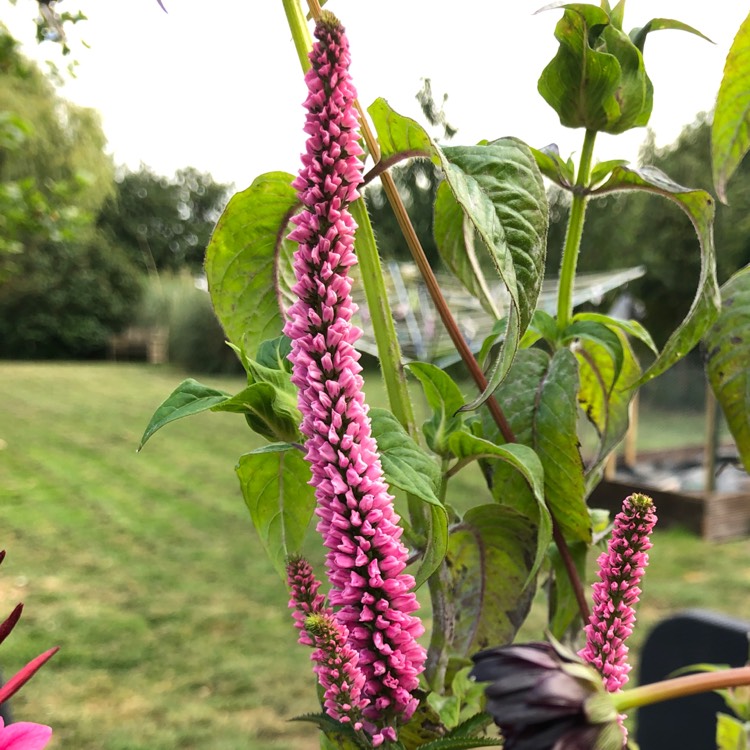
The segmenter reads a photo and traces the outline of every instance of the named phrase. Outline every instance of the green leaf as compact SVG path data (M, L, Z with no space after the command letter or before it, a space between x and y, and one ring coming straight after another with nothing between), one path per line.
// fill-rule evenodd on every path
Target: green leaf
M141 450L149 438L158 430L170 422L208 410L229 399L230 395L224 392L204 385L191 378L181 382L169 396L158 408L153 415L141 439L137 451Z
M446 737L424 745L419 750L470 750L471 748L494 747L502 746L502 741L497 738L470 738Z
M505 284L519 315L520 332L524 332L536 307L544 272L548 210L544 185L534 158L526 145L514 139L506 138L475 146L444 148L441 162L450 188L487 250L498 274Z
M435 158L436 146L425 130L416 121L398 114L389 106L385 99L379 97L367 108L376 129L381 152L381 160L388 161L400 153L407 152L410 156L419 155L432 160L437 166L440 162Z
M571 160L567 161L563 160L559 152L559 147L555 144L551 144L541 149L536 149L531 146L530 150L542 174L555 183L565 189L569 189L573 186L575 179L574 170Z
M257 433L271 441L283 441L292 443L300 441L299 425L302 421L295 396L266 382L257 382L248 386L239 393L212 407L212 411L222 411L244 414L250 427Z
M447 559L448 590L448 612L444 613L447 622L439 624L447 639L451 655L466 656L481 649L511 642L529 610L535 586L527 583L533 564L532 550L536 540L536 526L527 517L507 506L490 504L471 508L450 535Z
M494 299L476 253L475 240L476 233L461 207L455 199L448 183L444 181L438 187L434 209L433 232L440 255L447 267L462 284L467 291L479 301L485 311L497 319L500 315L498 300Z
M407 150L430 145L428 156L441 168L454 199L460 206L474 231L457 231L455 208L450 207L447 218L440 214L447 228L440 236L450 239L447 255L457 257L464 236L479 237L511 297L508 330L505 343L489 377L490 387L470 408L480 406L506 374L523 333L535 308L543 277L548 223L548 205L542 178L530 149L518 140L507 138L474 146L438 148L415 122L393 112L384 100L379 99L369 109L380 140L387 143L383 158L391 157L396 150Z
M632 30L629 35L636 47L643 52L647 35L653 31L662 30L680 30L693 34L713 43L714 42L698 30L682 22L676 20L661 18L656 18L651 20L641 28L637 28Z
M612 172L615 167L621 166L625 166L629 163L626 160L618 159L597 163L593 168L590 175L589 182L590 186L595 186L604 180Z
M433 457L428 454L411 438L392 413L385 409L373 407L369 412L372 425L372 433L377 442L384 474L389 483L429 503L443 507L438 495L441 482L441 474L440 469Z
M728 54L715 106L711 136L711 147L713 170L713 179L718 197L722 202L727 203L726 190L727 184L750 147L750 15L748 15L740 26Z
M291 372L292 366L288 358L291 351L291 340L287 337L283 335L273 339L267 340L261 343L256 356L256 361L259 365L269 369Z
M259 537L275 568L281 577L286 580L285 564L289 556L300 552L316 503L313 488L308 484L311 475L309 466L305 461L301 452L295 449L289 451L287 445L273 445L242 455L236 468L243 495Z
M623 320L599 313L589 312L582 312L573 314L572 321L591 321L600 323L607 326L611 329L616 328L620 329L629 335L639 340L643 343L652 351L658 355L658 350L649 333L637 320Z
M716 741L718 750L748 750L750 747L750 727L731 715L722 713L717 713Z
M534 313L532 320L523 338L520 343L520 348L527 348L531 346L541 338L548 342L553 347L558 343L559 333L555 319L548 313L541 309L537 309Z
M539 93L557 113L563 126L575 128L582 127L595 131L604 130L608 123L618 117L620 110L615 97L620 74L620 65L614 56L593 49L591 43L598 38L603 28L609 24L609 16L600 8L592 5L571 4L564 6L563 18L556 24L555 37L560 43L558 52L542 73L538 83Z
M372 423L372 433L377 442L384 474L390 484L418 497L430 505L430 515L427 544L422 557L422 561L415 577L417 587L421 586L437 568L445 557L448 541L448 515L438 496L442 479L441 471L435 460L412 439L393 415L385 409L371 408L369 413Z
M593 341L586 341L574 351L579 363L579 372L580 384L578 396L579 403L587 417L596 430L600 441L598 453L589 469L589 473L593 472L625 435L629 422L629 405L635 393L632 385L640 376L640 366L624 333L617 333L621 339L623 358L618 376L615 371L615 365L608 350L603 346Z
M505 462L522 475L536 500L538 511L534 516L538 521L539 532L537 537L536 554L530 575L535 575L542 563L552 535L552 527L550 515L545 503L544 490L544 472L541 461L532 448L517 443L498 445L463 430L450 435L450 448L460 463L482 459L495 459Z
M488 713L482 712L470 717L461 723L449 732L447 736L453 738L466 738L473 737L482 732L493 722L492 718Z
M518 442L535 450L541 461L544 471L546 503L567 539L589 543L591 539L591 524L585 501L584 467L580 454L577 433L577 418L578 368L573 354L566 349L558 350L551 359L546 353L538 349L527 349L520 352L508 378L498 391L497 396ZM493 495L501 502L517 494L518 486L499 466L494 478Z
M621 18L616 7L611 20L606 10L592 5L575 3L563 5L564 15L555 28L555 36L561 44L556 55L539 78L538 90L558 114L562 125L615 134L647 123L650 117L653 101L653 87L646 73L641 51L620 27Z
M614 378L618 378L622 367L624 355L620 337L604 323L590 320L574 319L563 332L561 339L563 343L568 344L574 341L592 341L605 349L611 358L614 366Z
M216 314L230 340L246 352L256 352L264 340L279 336L283 325L282 307L285 303L294 244L285 239L288 223L298 205L296 191L292 187L293 175L282 172L273 172L259 176L248 189L233 196L219 220L207 248L205 266L209 289Z
M663 196L673 201L689 216L698 236L701 255L701 271L696 295L686 317L671 336L656 359L642 376L638 383L642 384L663 373L683 357L697 344L716 318L720 305L720 297L716 275L716 256L713 239L714 201L706 191L682 187L655 167L644 167L637 169L618 167L606 183L595 191L596 195L619 191L640 190Z
M750 360L750 266L746 266L731 278L721 289L723 301L720 315L704 339L706 368L709 381L722 409L736 444L741 459L746 470L750 471L750 369L747 364Z
M450 456L450 450L448 440L451 434L461 428L464 422L463 416L458 413L464 404L464 400L460 390L453 380L442 370L434 365L427 363L412 362L407 366L410 372L419 380L422 385L427 402L433 413L432 417L422 425L428 447L440 456Z
M570 627L576 622L580 624L580 611L575 592L572 586L568 572L556 546L550 549L550 558L553 574L549 585L548 598L548 627L553 636L559 640L563 638ZM589 546L582 542L576 542L569 545L569 551L581 581L586 579L586 558Z
M367 746L361 742L352 728L335 720L324 713L317 714L309 714L293 717L291 721L299 721L313 723L320 729L327 741L323 746L336 750L366 750Z

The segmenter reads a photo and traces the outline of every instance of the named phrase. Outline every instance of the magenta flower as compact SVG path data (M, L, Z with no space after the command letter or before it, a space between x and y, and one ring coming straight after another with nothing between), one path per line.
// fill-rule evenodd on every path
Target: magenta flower
M408 553L400 539L402 533L383 474L362 391L363 382L354 345L361 333L350 321L355 310L348 269L357 262L353 250L355 226L347 205L357 198L362 170L354 104L356 94L348 72L350 57L344 29L333 15L325 12L315 31L316 41L310 56L312 67L305 77L308 86L306 130L308 137L301 171L294 184L305 209L294 219L297 227L289 236L300 244L295 254L296 302L290 309L285 332L292 341L293 382L298 386L302 426L317 499L318 527L328 551L326 560L331 589L328 599L348 632L348 643L359 656L359 666L367 677L362 693L369 701L364 716L382 723L410 717L419 702L413 696L426 654L416 639L424 632L419 618L410 614L418 608L411 575L404 573Z
M602 553L598 559L600 581L593 583L593 610L586 628L587 644L578 654L598 669L609 692L616 692L626 684L631 667L627 660L628 648L625 642L632 632L635 619L634 608L642 591L639 587L648 559L647 552L651 547L650 535L657 519L651 498L635 493L624 500L622 511L615 518L614 527L607 551Z
M0 750L40 750L47 745L51 737L52 729L44 725L27 722L18 722L5 726L2 717L0 717Z

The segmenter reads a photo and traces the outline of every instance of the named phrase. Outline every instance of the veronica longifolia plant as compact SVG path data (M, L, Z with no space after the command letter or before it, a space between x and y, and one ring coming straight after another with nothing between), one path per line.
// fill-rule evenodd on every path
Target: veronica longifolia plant
M276 569L287 583L300 642L309 646L321 691L321 712L307 717L325 733L324 747L446 750L499 744L486 730L494 718L509 748L619 747L625 740L620 717L628 709L706 687L706 674L623 692L628 669L624 642L630 632L654 514L648 499L634 494L617 517L591 611L579 576L595 538L603 532L586 502L605 461L626 433L630 400L640 384L668 369L698 343L718 315L712 200L707 192L678 185L654 167L631 168L622 160L594 163L596 136L647 124L654 94L642 54L648 33L669 27L701 35L681 22L657 18L628 33L623 29L623 5L567 3L554 31L560 50L541 74L538 90L567 126L583 129L578 165L551 147L535 149L512 137L466 146L441 146L416 122L395 112L380 98L368 109L375 132L356 101L347 39L341 22L310 0L315 40L298 0L283 3L307 86L306 146L299 174L265 173L230 201L214 232L205 259L213 306L247 373L247 384L236 396L187 380L158 408L141 441L175 419L205 410L239 412L265 443L241 457L237 471L250 516ZM702 264L693 306L660 351L640 323L574 310L573 292L587 204L611 193L637 189L676 202L697 230ZM416 426L406 374L374 235L360 193L365 182L379 177L429 294L479 393L471 395L433 362L410 362L407 367L422 389L430 412L420 432ZM389 169L405 158L427 159L441 174L433 220L436 243L445 266L491 318L492 330L475 359L428 263ZM556 316L536 307L545 267L548 210L542 174L570 194L570 212L562 255ZM362 283L392 412L366 407L359 361L352 284ZM549 627L554 645L509 646L528 613L541 575L550 596ZM431 634L426 655L410 563L431 602ZM472 462L479 462L484 484L455 497L452 479ZM581 408L599 440L585 461L580 451ZM466 673L476 652L475 678L489 681L487 715ZM325 595L310 563L299 556L304 545L315 565L324 556L329 586ZM722 342L735 324L729 309L710 334ZM654 351L653 362L643 372L632 345L637 341ZM389 485L406 493L403 517L395 512ZM724 686L749 680L742 670L724 674ZM314 515L322 544L317 552L307 527ZM715 371L736 376L739 366L720 360ZM579 659L553 639L584 645ZM723 186L737 159L718 164ZM744 300L746 278L732 285L733 298ZM743 454L750 454L750 440L737 439ZM504 306L492 289L505 288ZM747 426L734 415L737 435ZM740 144L724 144L733 155Z

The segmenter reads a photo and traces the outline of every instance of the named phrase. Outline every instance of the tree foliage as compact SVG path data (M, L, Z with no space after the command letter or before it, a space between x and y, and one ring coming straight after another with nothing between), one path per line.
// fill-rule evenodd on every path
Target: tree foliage
M178 270L186 266L195 272L201 269L205 250L212 230L228 198L229 186L215 182L211 176L190 167L178 171L172 179L157 175L143 164L137 172L126 171L117 177L114 195L108 198L99 217L99 226L111 240L123 248L133 263L144 270Z
M16 40L0 26L0 256L0 357L42 357L87 356L101 352L110 333L124 324L130 316L130 308L139 293L140 281L132 264L95 229L95 218L104 200L113 190L113 165L104 151L106 142L96 112L75 106L61 98L40 71L20 54Z

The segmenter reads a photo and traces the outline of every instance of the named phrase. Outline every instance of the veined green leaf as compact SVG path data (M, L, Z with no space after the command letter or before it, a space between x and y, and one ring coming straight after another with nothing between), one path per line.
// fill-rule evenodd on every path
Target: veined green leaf
M621 341L623 358L619 373L616 374L615 364L606 348L592 340L582 342L574 351L578 360L580 384L578 396L579 404L599 436L600 444L596 458L589 468L589 473L595 470L624 436L629 423L629 405L635 392L632 385L640 375L640 366L624 333L616 331Z
M173 421L205 411L209 410L230 398L230 394L204 385L189 377L181 383L177 387L158 408L153 415L141 439L137 451L141 450L150 437L160 428Z
M467 656L483 648L511 642L529 610L535 586L527 581L534 562L530 551L535 542L536 526L530 519L506 505L490 504L471 508L450 534L447 571L449 576L449 605L451 610L447 615L447 627L443 632L447 634L449 651L458 656Z
M295 395L266 382L257 382L249 385L239 393L213 406L212 410L245 414L249 426L256 432L271 441L298 442L300 439L299 426L301 422L301 415L298 409Z
M256 352L263 341L280 335L283 324L283 308L288 302L289 271L295 244L286 240L287 225L298 205L296 192L292 186L293 176L283 172L273 172L259 176L248 189L233 196L219 220L207 248L205 266L209 289L216 314L230 340L247 352Z
M384 474L389 483L419 498L430 505L430 517L427 544L422 557L422 561L415 577L417 587L422 585L441 563L447 550L448 534L448 518L446 510L438 496L442 478L440 469L434 458L427 454L408 434L393 415L385 409L371 408L369 413L372 423L372 433L377 442Z
M532 448L518 443L499 445L462 430L452 434L449 443L452 451L460 463L482 459L496 459L506 463L518 472L524 478L536 501L538 511L534 516L538 521L538 529L535 559L530 572L531 577L537 573L542 563L552 537L552 524L550 515L545 503L544 490L544 471L541 461Z
M748 15L739 28L727 57L715 107L711 136L711 145L714 183L719 199L726 203L726 186L750 147L750 15Z
M462 208L455 199L448 183L444 181L438 187L435 204L433 230L435 238L441 257L448 268L464 286L480 303L485 311L497 319L501 314L498 300L494 299L476 253L474 228L467 218Z
M472 231L462 224L460 233L457 228L455 208L444 191L439 208L448 212L438 219L438 226L445 226L440 236L450 243L446 251L449 257L457 257L462 251L466 254L465 237L478 237L493 263L511 298L508 329L504 345L489 377L490 387L467 408L475 408L482 404L506 374L523 333L535 308L543 276L548 218L546 194L539 169L528 147L518 140L507 138L472 146L439 148L416 123L393 112L384 100L379 99L369 109L380 140L386 143L383 159L393 158L396 150L407 151L430 146L427 156L442 169L454 200L461 208ZM460 267L471 292L479 282L469 262Z
M558 114L561 124L567 127L585 127L591 130L604 130L608 123L619 116L620 109L615 97L620 75L620 65L615 57L593 49L591 43L610 22L606 12L597 6L581 4L563 5L564 15L556 26L555 35L560 44L558 52L542 73L538 83L538 90L542 96Z
M571 584L570 577L557 548L553 546L550 551L550 558L553 572L548 594L548 627L553 636L559 640L563 638L567 630L580 616L580 611L575 593ZM569 545L569 551L581 581L586 579L586 560L588 545L582 542L575 542Z
M453 380L442 370L434 365L427 363L412 362L407 366L409 371L421 382L427 402L433 413L432 417L424 423L423 430L428 446L436 453L441 456L450 456L450 450L448 441L451 434L461 428L464 422L464 418L459 412L464 402L463 395Z
M563 160L559 152L559 147L555 144L551 144L541 149L536 149L532 147L530 149L542 174L552 181L563 188L568 189L574 184L575 179L574 170L572 162Z
M562 342L568 344L574 341L586 340L591 341L603 347L612 359L614 370L614 379L618 378L622 367L624 355L620 337L604 323L591 320L574 319L562 334Z
M309 466L305 461L301 452L295 449L289 450L285 444L266 446L262 449L245 454L241 457L236 469L244 498L261 541L279 575L286 581L286 561L289 556L300 552L316 504L313 488L308 484L311 475Z
M750 369L748 365L750 358L750 266L746 266L729 280L722 288L722 309L718 318L706 335L704 341L707 374L713 390L726 417L728 425L736 443L740 457L746 470L750 471Z
M445 737L421 746L419 750L470 750L473 748L496 747L502 747L503 743L499 738L486 738L475 737L471 738Z
M385 409L373 407L369 411L372 427L372 433L377 442L384 473L389 483L411 494L415 495L424 501L442 507L438 494L441 482L441 471L434 458L429 455L411 438L392 413Z
M675 202L688 215L697 233L701 252L701 271L696 296L685 318L668 340L658 357L641 377L640 385L661 374L682 358L697 344L716 318L721 303L716 274L716 257L713 239L714 201L707 192L680 186L655 167L644 167L637 169L618 167L613 172L608 181L593 193L598 194L630 190L641 190L663 196Z
M526 349L519 352L509 377L498 390L497 397L502 404L506 418L519 443L534 449L541 461L544 469L545 495L546 503L567 539L591 542L591 523L585 501L584 469L579 449L577 433L577 420L578 368L573 354L566 349L558 350L552 358L540 349ZM499 502L512 501L528 513L528 507L517 481L499 465L494 472L493 495Z
M573 315L572 321L591 321L601 323L610 328L619 328L627 334L639 340L647 346L652 351L658 355L658 350L649 333L637 320L623 320L599 313L589 312L580 312Z

